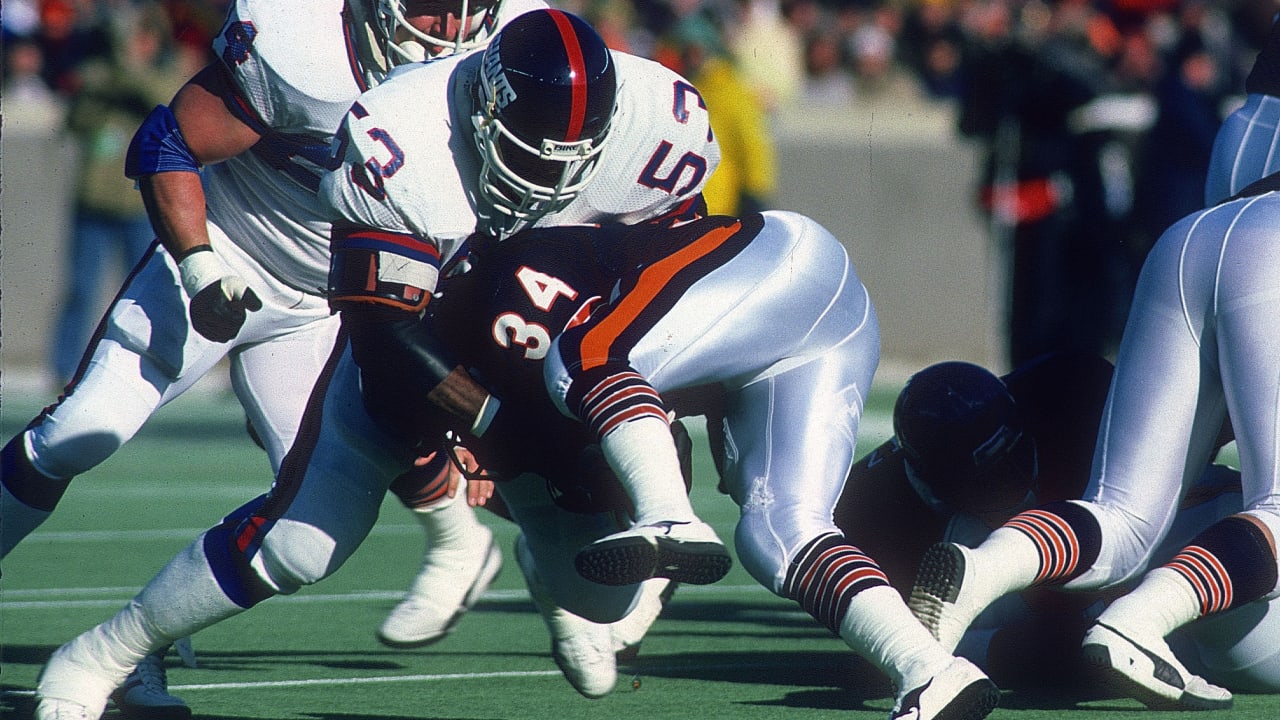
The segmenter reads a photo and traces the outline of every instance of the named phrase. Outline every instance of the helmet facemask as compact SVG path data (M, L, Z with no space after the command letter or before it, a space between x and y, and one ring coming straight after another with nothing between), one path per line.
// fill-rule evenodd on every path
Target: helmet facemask
M490 233L507 236L547 215L561 210L574 200L598 172L600 156L608 130L608 123L598 135L573 142L564 142L542 137L537 147L517 136L503 121L496 109L493 92L488 82L481 81L478 111L472 117L475 128L475 142L482 160L478 183L480 195L501 217L490 217Z
M496 22L496 16L503 0L375 0L375 24L382 43L382 51L392 66L421 61L482 47L488 42ZM413 15L435 15L443 18L451 14L458 19L460 26L458 37L452 40L431 35L413 27L407 18L406 2L413 2Z

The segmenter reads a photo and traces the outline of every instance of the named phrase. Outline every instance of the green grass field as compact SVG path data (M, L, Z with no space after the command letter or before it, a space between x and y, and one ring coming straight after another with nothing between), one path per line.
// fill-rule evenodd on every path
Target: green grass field
M738 567L716 586L681 588L651 632L635 665L624 667L615 693L595 702L578 696L563 679L549 656L547 635L509 555L515 527L482 513L501 538L509 560L497 582L451 637L425 649L397 652L374 641L375 628L414 575L421 553L421 536L407 512L390 500L368 542L334 577L290 597L275 598L242 615L200 633L193 639L199 667L187 668L171 657L169 682L202 719L337 720L635 718L885 718L891 703L884 682L855 661L850 651L795 606L762 589ZM136 439L105 464L75 481L54 517L5 560L0 588L0 714L5 718L31 718L36 675L56 646L111 615L175 552L228 511L263 491L270 484L265 456L247 440L238 406L227 396L186 397L161 411ZM1008 692L992 718L1157 719L1185 714L1148 712L1131 700L1099 697L1086 688L1064 692ZM888 414L897 387L877 387L871 398L860 447L868 450L890 433ZM737 508L705 481L695 485L695 506L729 539ZM1206 718L1280 718L1280 700L1269 696L1237 696L1235 710L1201 714ZM5 440L27 421L45 398L23 398L6 389L2 417ZM700 477L708 478L709 460L701 446L696 458Z

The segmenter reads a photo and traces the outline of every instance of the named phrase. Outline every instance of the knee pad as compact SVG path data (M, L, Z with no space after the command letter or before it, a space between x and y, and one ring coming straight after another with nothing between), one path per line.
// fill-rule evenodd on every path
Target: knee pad
M220 525L205 533L204 550L219 586L237 605L248 608L276 594L290 594L325 577L341 563L335 559L335 542L321 531L302 523L273 518L269 510L269 496L263 495L229 515Z

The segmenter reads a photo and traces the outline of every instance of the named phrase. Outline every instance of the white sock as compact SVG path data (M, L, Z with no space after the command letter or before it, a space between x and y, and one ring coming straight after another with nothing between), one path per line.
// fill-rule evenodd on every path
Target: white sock
M1127 631L1153 637L1163 638L1177 628L1200 617L1200 601L1190 584L1176 571L1167 567L1160 567L1149 571L1135 589L1112 602L1099 618L1099 622Z
M105 622L76 637L57 651L57 656L84 667L96 669L95 675L114 687L122 683L135 666L148 655L167 646L177 639L244 611L220 590L205 559L202 536L178 554L121 610ZM45 697L83 699L95 704L100 700L104 703L111 688L82 688L77 685L86 681L84 675L53 675L41 679L40 691Z
M484 542L489 536L488 529L479 521L474 510L466 501L465 481L462 482L455 497L445 497L427 506L413 509L412 513L424 531L428 552L434 548L446 549L451 548L474 550L478 552L485 548L474 544Z
M602 438L601 446L607 461L626 489L636 509L636 525L642 525L662 521L699 521L689 501L680 466L678 455L667 423L656 417L646 416L622 423Z
M966 562L977 571L966 573L965 593L977 593L969 596L981 601L983 608L1008 593L1025 590L1033 584L1040 571L1041 558L1036 544L1021 531L1006 527L995 529L977 548L971 549Z
M853 597L840 625L839 634L851 648L887 675L900 690L918 686L937 673L952 657L912 614L897 591L889 586L876 586L860 592Z
M223 591L214 576L204 553L205 533L172 558L137 595L134 602L145 617L144 629L149 641L136 643L139 652L144 656L179 638L191 636L197 631L240 613L245 609L232 601Z

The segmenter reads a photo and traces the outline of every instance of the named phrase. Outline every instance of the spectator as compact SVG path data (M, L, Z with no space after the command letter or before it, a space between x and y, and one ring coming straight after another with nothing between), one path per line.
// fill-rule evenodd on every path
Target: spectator
M1204 191L1214 139L1223 119L1219 110L1226 97L1223 80L1227 70L1196 33L1182 37L1157 88L1158 118L1145 139L1141 177L1136 186L1135 212L1143 248L1148 247L1170 225L1182 217L1204 206Z
M65 256L66 279L53 341L51 364L58 383L70 381L102 308L97 302L105 271L116 261L125 273L137 263L155 237L140 195L124 173L124 159L131 137L148 113L157 105L167 103L195 68L183 66L172 46L172 30L164 11L156 5L139 5L135 11L117 13L111 27L110 56L93 60L76 70L80 90L72 96L65 128L78 145L79 153L69 248Z
M1105 290L1107 253L1104 243L1111 234L1100 165L1107 135L1092 128L1081 132L1072 127L1073 114L1114 87L1108 68L1120 46L1118 34L1106 32L1106 18L1082 0L1064 0L1054 5L1038 33L1013 34L1009 6L993 2L975 4L969 27L976 31L966 53L966 84L958 121L961 134L984 141L986 153L979 200L990 221L996 247L1009 254L1010 288L1007 327L1009 364L1015 366L1051 350L1103 355L1111 324L1098 321L1111 299Z
M40 6L39 32L36 36L45 60L43 73L47 84L61 94L68 97L78 91L80 83L79 70L88 60L109 55L109 41L107 32L95 17L88 16L84 7L79 7L69 0L44 0Z
M13 116L9 114L16 108L27 112L37 105L43 108L52 108L59 100L43 78L44 57L39 45L30 38L17 36L5 44L5 60L4 97L8 122L13 122Z
M726 25L726 42L730 55L747 86L758 88L766 111L771 114L794 101L802 90L804 76L802 35L783 17L777 0L735 0L738 11L733 22ZM803 3L813 0L798 0Z
M960 90L960 51L962 40L953 5L947 0L923 0L909 9L904 18L898 44L899 58L914 74L929 97L947 100L957 98Z
M841 40L837 33L819 30L808 37L805 44L805 68L806 74L803 98L807 105L818 106L846 106L853 102L855 96L852 80L841 61Z

